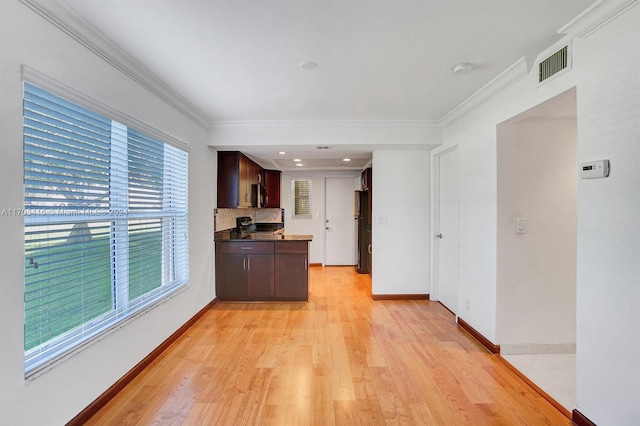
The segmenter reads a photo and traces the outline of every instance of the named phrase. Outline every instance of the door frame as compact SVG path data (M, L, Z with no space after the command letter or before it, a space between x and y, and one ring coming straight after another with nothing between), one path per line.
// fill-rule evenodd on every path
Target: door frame
M344 174L330 175L328 174L323 176L323 186L324 196L323 203L324 203L323 210L322 224L323 240L323 266L327 266L327 235L326 231L327 209L328 186L327 181L330 179L354 179L354 181L359 178L360 174L356 174L352 175ZM352 250L353 252L353 258L354 262L357 262L356 256L357 250L357 226L354 224L354 242ZM354 184L357 188L353 191L360 189L359 184ZM353 266L351 265L341 265L344 266ZM351 211L355 208L352 206Z
M458 154L458 215L460 218L460 157L461 151L458 143L440 150L436 149L431 151L430 159L431 177L431 203L430 266L430 299L434 301L439 301L439 262L440 258L439 247L439 241L435 236L439 230L440 188L440 158L445 155L457 150ZM454 315L457 323L460 310L460 277L458 272L458 279L456 293L456 307ZM457 267L459 273L460 267L460 220L458 220L458 263Z

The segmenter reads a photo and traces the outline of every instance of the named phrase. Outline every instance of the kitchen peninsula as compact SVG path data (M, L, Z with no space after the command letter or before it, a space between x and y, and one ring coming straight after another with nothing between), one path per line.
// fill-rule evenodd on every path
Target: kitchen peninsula
M298 235L253 233L242 238L230 230L215 232L216 254L216 294L221 301L307 301L309 277L308 266L309 243L312 239L313 235Z

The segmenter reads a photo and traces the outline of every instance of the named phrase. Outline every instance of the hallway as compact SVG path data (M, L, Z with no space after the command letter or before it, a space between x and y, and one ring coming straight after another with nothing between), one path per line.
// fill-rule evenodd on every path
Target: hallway
M357 274L352 267L315 267L310 270L310 297L308 303L218 303L90 420L89 424L248 424L305 424L510 425L571 425L570 421L493 356L457 328L452 315L439 303L424 301L372 301L370 276Z

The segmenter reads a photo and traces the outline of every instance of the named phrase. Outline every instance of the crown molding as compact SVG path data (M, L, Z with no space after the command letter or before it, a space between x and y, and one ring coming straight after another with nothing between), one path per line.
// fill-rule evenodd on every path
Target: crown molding
M442 118L440 121L441 126L446 126L466 116L483 105L502 92L516 83L527 75L531 69L536 58L535 57L525 56L520 59L500 74L486 84Z
M440 121L430 120L248 120L246 121L215 121L209 127L210 129L223 128L237 128L258 129L262 128L275 129L300 128L365 128L378 129L382 128L409 129L426 129L441 128Z
M111 119L142 132L157 139L170 144L186 152L190 152L190 146L183 141L160 130L146 124L129 115L111 107L72 88L25 64L21 64L22 79L43 89L51 92L67 100L82 106Z
M446 126L464 117L490 100L529 74L537 58L532 56L527 56L522 58L502 73L485 85L446 115L440 120L441 126ZM577 37L586 38L619 16L640 3L640 0L598 0L568 23L557 31L560 34L565 34L570 37ZM558 43L567 43L564 40Z
M56 0L18 0L93 53L157 97L171 107L203 128L207 128L212 120L162 81L132 57L126 53L101 34L99 30L63 4Z
M598 0L576 17L556 32L569 35L573 37L585 38L597 31L619 16L640 3L640 0Z

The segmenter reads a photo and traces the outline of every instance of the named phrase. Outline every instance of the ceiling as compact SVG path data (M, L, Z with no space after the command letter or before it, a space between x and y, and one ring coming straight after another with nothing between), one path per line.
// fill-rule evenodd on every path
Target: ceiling
M535 56L561 38L557 30L590 5L593 0L271 0L57 0L135 60L164 84L180 95L213 126L221 123L292 122L437 122L484 85L524 56ZM242 146L242 150L260 162L286 169L294 169L291 156L301 157L316 169L356 169L371 158L372 147L365 144L337 146L322 151L312 144L284 147L258 142ZM453 74L453 67L462 62L472 63L473 71L463 75ZM307 70L299 65L311 61L318 65L315 69ZM352 158L351 165L342 165L342 157ZM281 150L287 151L286 157L276 153Z

